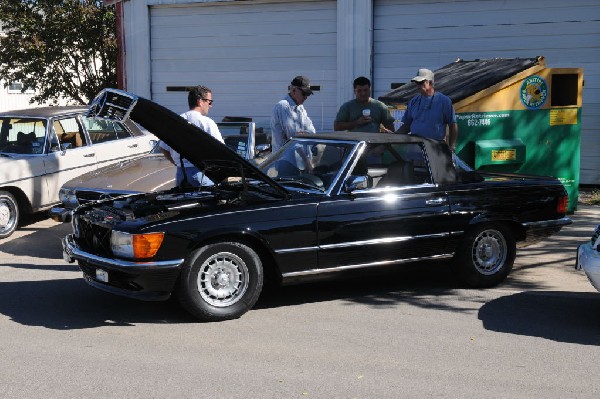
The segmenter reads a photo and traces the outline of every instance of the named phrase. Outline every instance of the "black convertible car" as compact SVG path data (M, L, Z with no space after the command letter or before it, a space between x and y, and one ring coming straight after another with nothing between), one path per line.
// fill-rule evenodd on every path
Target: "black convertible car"
M194 189L176 188L165 191L104 200L78 207L73 216L73 233L63 239L65 261L77 260L87 282L94 287L117 294L147 300L165 300L174 294L187 310L201 320L222 320L240 317L254 305L259 296L266 276L273 276L283 284L311 277L334 276L339 272L376 267L435 258L451 258L450 264L464 283L476 287L491 287L503 281L512 269L517 245L528 245L558 231L572 221L565 217L568 199L564 187L555 178L517 175L483 175L462 166L445 144L412 135L354 133L347 132L297 136L257 167L239 156L235 152L160 105L125 92L110 89L102 92L90 106L90 116L123 120L129 118L153 132L205 172L214 185Z

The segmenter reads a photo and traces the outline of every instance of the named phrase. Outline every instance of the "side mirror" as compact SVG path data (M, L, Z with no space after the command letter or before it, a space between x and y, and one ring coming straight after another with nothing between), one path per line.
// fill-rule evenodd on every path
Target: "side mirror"
M65 142L67 143L61 143L61 150L64 152L69 149L73 147L73 144L69 142Z
M369 188L369 180L368 176L364 175L350 175L344 183L344 191L349 193L356 190L366 189Z

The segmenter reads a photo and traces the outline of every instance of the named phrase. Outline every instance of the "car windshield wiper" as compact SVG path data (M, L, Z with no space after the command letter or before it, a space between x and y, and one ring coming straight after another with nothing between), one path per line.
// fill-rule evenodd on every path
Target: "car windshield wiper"
M307 180L303 180L302 178L294 177L279 177L274 179L277 182L282 182L282 183L295 185L320 191L320 192L324 192L324 188L319 186L312 182Z

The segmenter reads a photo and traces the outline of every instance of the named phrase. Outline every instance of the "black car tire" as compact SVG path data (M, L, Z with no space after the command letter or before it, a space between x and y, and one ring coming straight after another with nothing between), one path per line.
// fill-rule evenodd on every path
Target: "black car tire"
M501 224L489 223L474 228L466 233L455 255L454 266L457 275L461 281L472 287L479 288L491 287L503 282L512 269L516 254L516 243L508 228Z
M256 252L246 245L238 242L225 242L207 245L193 252L190 258L184 263L176 294L179 301L184 308L197 318L203 321L218 321L238 318L248 311L256 302L261 292L263 284L263 270L261 261Z
M4 191L0 191L0 240L9 236L17 229L20 215L18 205L14 196L10 192Z

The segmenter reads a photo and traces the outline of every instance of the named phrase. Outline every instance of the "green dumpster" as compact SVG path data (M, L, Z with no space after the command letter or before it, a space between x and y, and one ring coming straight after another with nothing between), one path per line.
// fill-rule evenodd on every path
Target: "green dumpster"
M583 72L582 68L547 68L543 57L530 58L498 59L467 61L459 60L435 71L435 89L451 97L456 112L459 131L457 154L475 169L490 172L508 172L552 176L558 178L564 185L569 195L569 212L576 210L579 184ZM418 92L414 84L394 85L399 86L379 99L389 105L399 123L408 101Z

